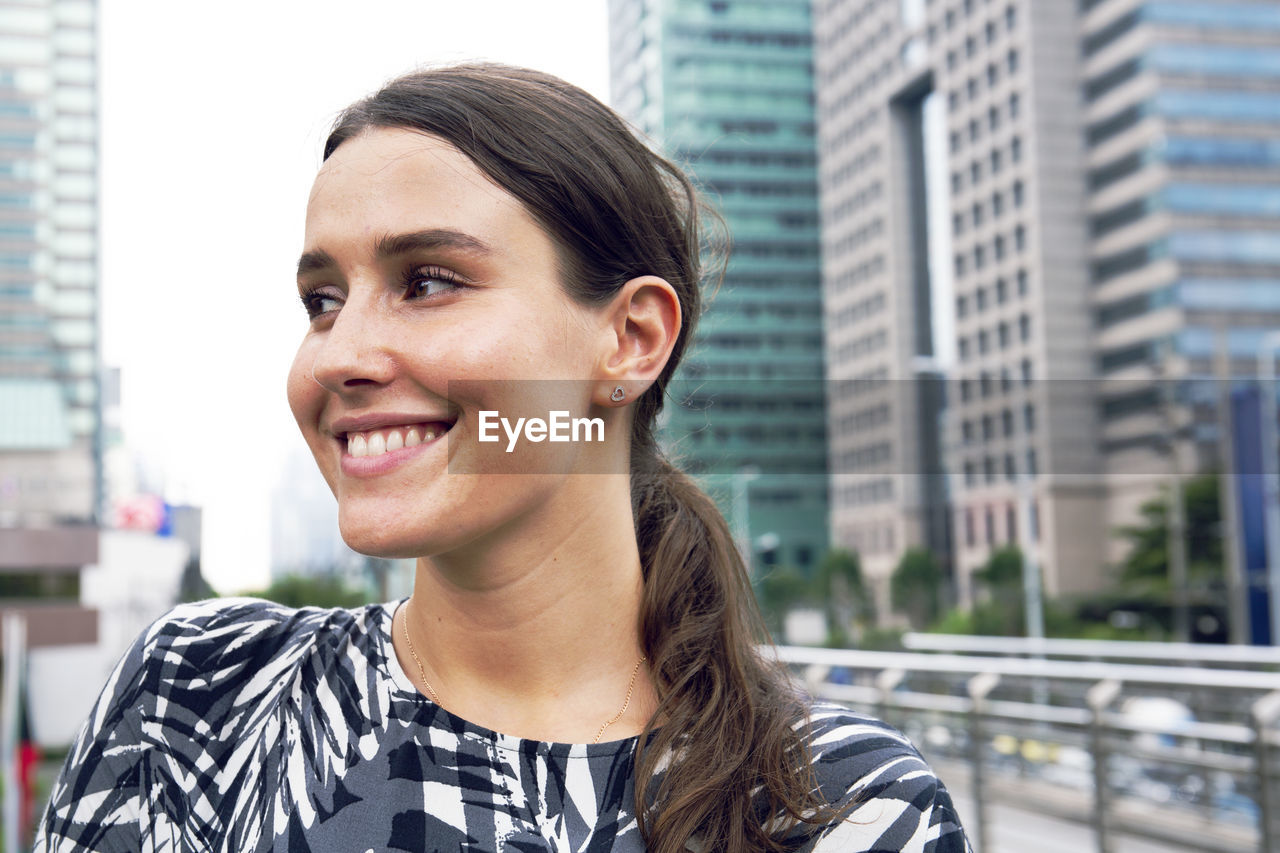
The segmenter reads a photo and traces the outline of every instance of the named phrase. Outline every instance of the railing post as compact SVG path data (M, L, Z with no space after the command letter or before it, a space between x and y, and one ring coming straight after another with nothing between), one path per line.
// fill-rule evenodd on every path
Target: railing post
M1122 686L1120 682L1112 679L1106 679L1095 684L1086 691L1086 702L1091 712L1090 725L1090 742L1092 755L1095 792L1092 820L1097 840L1097 853L1111 853L1107 816L1107 756L1103 715L1119 694Z
M877 713L881 719L894 725L900 725L888 719L888 712L891 705L892 694L905 678L906 674L904 670L896 668L882 670L875 678L875 683L880 695Z
M1267 732L1280 714L1280 691L1273 691L1254 702L1251 708L1251 717L1253 726L1255 771L1259 794L1259 850L1263 853L1269 853L1275 849L1274 812L1273 794L1270 769L1270 758Z
M969 721L971 774L976 826L977 853L985 853L993 848L988 844L990 837L990 815L986 805L984 759L985 736L983 722L983 714L986 698L1000 681L998 673L979 673L968 680L967 688L973 703Z

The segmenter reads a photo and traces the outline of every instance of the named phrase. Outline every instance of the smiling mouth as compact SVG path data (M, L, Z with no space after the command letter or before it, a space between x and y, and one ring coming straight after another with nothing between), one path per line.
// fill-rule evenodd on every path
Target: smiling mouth
M405 448L411 448L434 440L448 432L452 424L440 422L431 422L344 433L340 440L345 440L346 453L353 457L374 457Z

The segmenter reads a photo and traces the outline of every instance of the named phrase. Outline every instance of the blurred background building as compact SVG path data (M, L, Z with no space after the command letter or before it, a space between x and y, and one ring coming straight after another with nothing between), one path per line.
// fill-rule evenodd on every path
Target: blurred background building
M722 213L732 234L732 250L713 311L703 317L672 394L684 405L668 409L662 428L668 450L713 493L741 539L748 539L757 563L787 565L809 573L828 546L826 456L822 347L811 5L807 0L757 2L702 0L611 0L609 20L612 104L695 176Z
M897 2L824 1L815 4L828 372L835 381L831 409L834 540L862 552L870 574L883 576L895 551L916 544L953 555L960 600L971 600L970 575L997 547L1017 541L1043 567L1047 595L1087 592L1105 582L1104 567L1120 555L1112 529L1131 520L1173 470L1184 476L1218 466L1216 422L1195 423L1196 403L1215 403L1213 383L1177 381L1212 378L1219 349L1235 359L1234 372L1252 374L1263 332L1280 326L1277 243L1266 231L1280 214L1280 162L1277 151L1280 9L1275 3L1156 0ZM879 466L856 474L840 464L843 444L882 448L864 458ZM1177 435L1178 456L1171 460L1168 435ZM946 395L931 391L945 377Z
M98 527L103 493L99 402L98 315L96 6L91 0L51 0L39 3L0 2L0 605L27 609L31 645L93 641L97 635L96 613L79 606L81 569L98 559Z

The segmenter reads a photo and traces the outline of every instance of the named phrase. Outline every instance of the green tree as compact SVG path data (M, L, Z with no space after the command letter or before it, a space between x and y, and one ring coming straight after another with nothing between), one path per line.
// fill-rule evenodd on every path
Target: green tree
M1188 569L1188 575L1194 586L1206 587L1221 582L1224 562L1218 475L1207 474L1184 480L1183 485L1183 502ZM1117 532L1130 543L1130 551L1119 567L1120 584L1133 591L1144 589L1168 596L1169 499L1167 493L1143 503L1139 511L1142 521L1138 524L1119 528Z
M336 577L330 576L315 577L291 574L274 580L266 590L245 593L247 595L272 601L291 607L315 606L353 608L367 603L368 597L365 590L351 588Z
M760 577L756 585L756 596L767 626L777 641L781 641L783 634L783 628L787 612L810 597L811 590L806 580L799 570L790 566L779 566Z
M1007 545L992 552L985 564L973 573L973 579L987 591L986 600L975 603L971 614L973 631L979 634L1005 636L1023 636L1026 632L1025 605L1023 578L1023 555L1016 545Z
M895 610L905 612L912 627L917 630L922 630L937 620L941 612L942 588L945 581L942 571L931 553L925 549L913 546L904 553L890 579L891 602Z
M826 616L829 646L844 647L850 644L852 630L863 629L875 621L874 599L866 591L859 555L855 552L844 549L832 549L821 559L814 579L815 597L823 606Z

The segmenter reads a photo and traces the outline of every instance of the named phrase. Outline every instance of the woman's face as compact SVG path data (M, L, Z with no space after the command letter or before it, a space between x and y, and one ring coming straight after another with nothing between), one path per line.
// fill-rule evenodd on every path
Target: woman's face
M563 475L581 469L584 445L518 442L510 453L505 432L497 444L476 442L480 411L498 412L501 417L548 416L550 409L569 410L574 417L608 414L591 401L610 326L603 311L584 307L567 297L560 283L555 245L518 200L496 185L459 151L437 138L401 129L374 129L342 144L321 167L309 200L297 283L311 321L289 374L288 395L293 414L338 502L343 537L357 551L385 556L425 556L463 546L522 518L557 506Z

